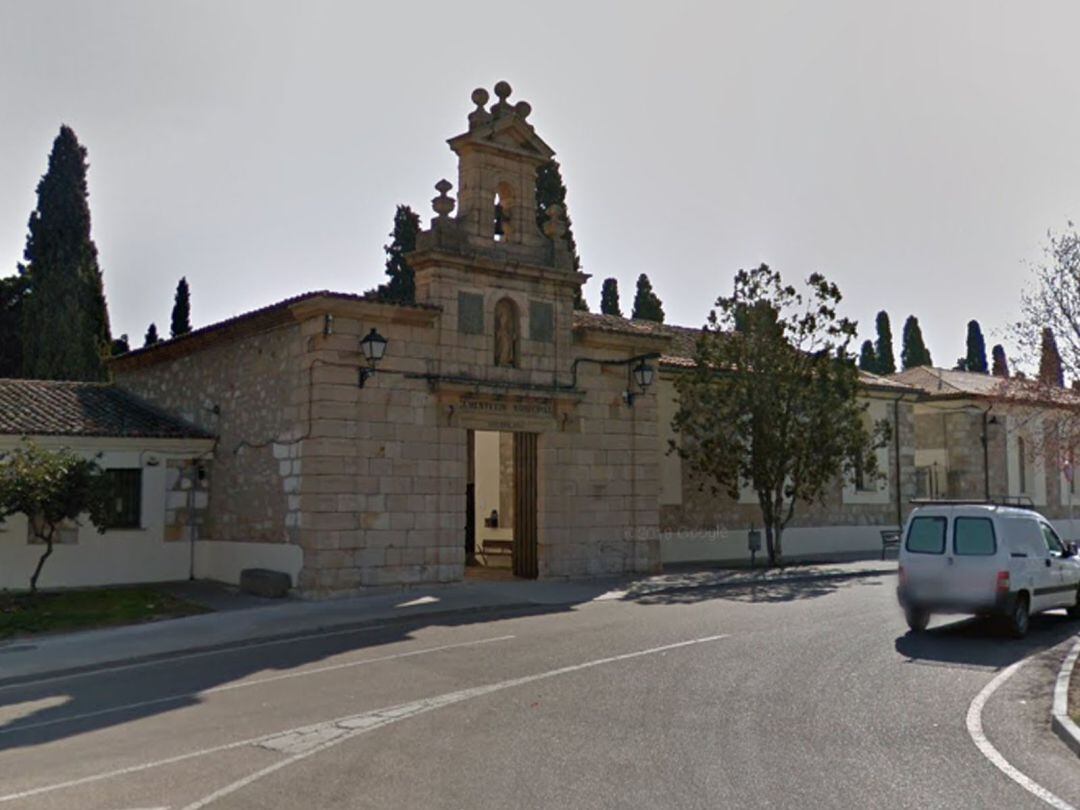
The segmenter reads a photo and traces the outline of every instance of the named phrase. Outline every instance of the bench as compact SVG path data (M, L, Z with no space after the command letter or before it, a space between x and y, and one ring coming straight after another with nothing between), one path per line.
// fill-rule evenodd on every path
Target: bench
M882 546L881 559L884 560L886 556L886 551L890 548L894 548L899 549L901 534L900 530L889 529L887 530L881 530L881 538Z

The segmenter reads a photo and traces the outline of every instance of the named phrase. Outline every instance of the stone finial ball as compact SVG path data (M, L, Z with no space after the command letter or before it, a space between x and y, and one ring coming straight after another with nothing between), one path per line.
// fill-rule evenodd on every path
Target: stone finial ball
M515 104L514 109L517 116L523 120L527 119L532 110L531 104L523 100Z
M452 185L447 179L442 179L435 184L435 189L441 193L439 194L445 195L452 189Z
M482 88L477 88L472 91L471 98L472 102L476 104L479 107L486 105L489 99L489 95L486 89Z
M505 81L500 81L494 86L494 91L497 97L502 101L503 101L511 95L512 89L509 83Z

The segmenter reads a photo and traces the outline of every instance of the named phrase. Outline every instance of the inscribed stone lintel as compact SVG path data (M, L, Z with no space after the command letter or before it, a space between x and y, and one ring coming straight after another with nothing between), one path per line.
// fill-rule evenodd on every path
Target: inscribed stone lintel
M561 431L566 432L578 432L580 420L571 417L575 403L552 398L512 396L499 397L470 394L452 394L448 392L440 398L445 405L454 408L448 420L452 426L482 430L537 432Z

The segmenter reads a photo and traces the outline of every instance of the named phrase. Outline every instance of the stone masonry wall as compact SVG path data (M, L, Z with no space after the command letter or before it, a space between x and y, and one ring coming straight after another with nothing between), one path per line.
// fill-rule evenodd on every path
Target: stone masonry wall
M627 386L627 366L602 367L585 363L579 381L587 396L577 407L579 432L550 432L540 436L540 550L541 576L591 575L657 571L660 563L659 549L657 408L655 389L637 397L631 408L622 398ZM580 355L624 359L628 352L580 349Z
M306 551L301 586L307 593L320 595L379 585L459 580L463 576L467 470L467 428L459 424L422 379L408 376L432 373L434 355L447 347L436 345L437 328L389 322L377 323L378 331L391 342L377 374L361 388L357 387L358 339L376 324L337 316L334 336L322 337L320 318L303 323L309 349L304 362L315 363L311 433L302 443L304 473L300 496L299 541ZM540 576L563 576L657 569L658 561L656 495L655 398L640 397L632 410L621 399L626 386L626 366L583 371L578 385L588 392L566 429L541 430L538 440L538 519ZM467 350L455 367L457 374L475 371ZM626 351L589 350L589 356L625 359Z
M272 331L221 342L189 355L115 373L118 385L216 434L220 438L214 453L213 474L209 480L208 507L202 539L231 541L294 542L296 529L288 524L290 511L298 507L299 461L297 441L305 430L308 382L300 363L301 346L298 326L283 326Z
M896 526L901 515L905 520L910 508L910 501L915 495L914 453L915 445L913 408L910 402L900 402L898 433L900 453L900 505L899 514L896 495L897 469L896 442L891 440L888 447L888 500L880 503L845 502L840 481L830 490L822 503L798 503L792 521L786 527ZM660 527L664 533L686 531L744 531L752 525L761 527L760 508L755 499L733 499L725 492L713 494L708 486L703 490L698 479L689 471L686 464L681 464L682 486L682 503L660 506ZM785 544L785 554L797 555L800 551ZM891 401L888 408L888 417L891 423L895 414Z
M196 541L206 539L206 526L209 504L210 462L169 459L166 463L166 504L164 534L164 541Z
M357 369L362 363L358 339L377 324L340 316L335 319L335 335L323 338L319 317L303 323L303 335L310 340L305 362L313 363L314 387L311 434L303 441L304 476L300 494L299 541L305 550L305 565L300 584L305 591L318 595L380 585L459 580L463 574L466 477L466 430L449 428L424 380L405 377L404 373L425 374L434 349L432 327L380 322L377 330L390 341L388 351L376 375L361 388L357 384Z

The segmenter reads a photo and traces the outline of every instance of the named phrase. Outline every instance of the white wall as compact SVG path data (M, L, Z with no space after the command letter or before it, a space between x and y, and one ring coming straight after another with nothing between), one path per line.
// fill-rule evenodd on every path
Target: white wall
M44 588L152 582L188 579L190 571L191 548L188 542L164 542L164 529L166 489L166 459L170 457L196 457L205 443L199 443L196 450L182 451L176 441L56 438L43 438L37 442L44 447L64 446L96 460L103 468L142 468L141 528L99 532L85 519L77 532L77 543L54 543L54 551L45 564L38 585ZM29 587L29 579L45 548L44 544L30 543L26 516L14 515L4 521L0 530L0 589L24 589ZM9 449L17 443L13 437L4 437L3 449Z
M881 556L881 530L893 529L897 526L839 526L835 527L807 527L789 528L782 534L783 558L789 560L810 557L823 558L834 557ZM730 531L703 530L697 531L662 532L660 536L661 559L663 563L700 562L741 562L750 560L746 530ZM763 531L760 550L756 558L759 562L767 558Z
M474 432L475 444L474 450L475 472L475 504L476 524L482 529L486 518L490 516L491 512L500 508L500 436L499 432L478 430ZM503 517L500 513L500 523Z
M286 543L199 541L195 545L195 577L199 579L210 579L231 584L238 584L241 570L248 568L263 568L288 573L295 587L303 562L303 551L301 547Z
M1006 448L1009 496L1029 496L1035 506L1043 506L1047 505L1046 452L1042 418L1021 412L1017 414L1009 413L1006 418L1007 439ZM1026 471L1026 491L1021 491L1020 480L1019 438L1025 441Z
M866 481L869 487L865 489L858 489L853 475L847 476L843 484L841 496L844 504L889 504L894 497L895 485L895 470L889 460L890 446L895 440L891 439L889 443L874 450L878 471L881 477L876 481ZM893 413L889 402L880 400L862 400L868 406L863 418L868 429L873 436L874 427L881 422L889 423L894 436L899 427L894 424Z

